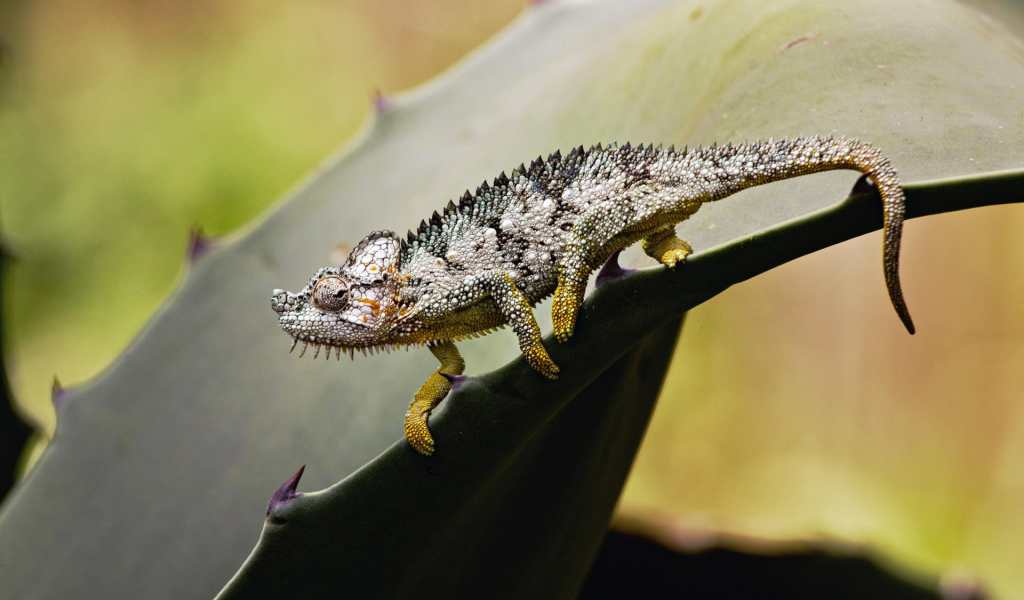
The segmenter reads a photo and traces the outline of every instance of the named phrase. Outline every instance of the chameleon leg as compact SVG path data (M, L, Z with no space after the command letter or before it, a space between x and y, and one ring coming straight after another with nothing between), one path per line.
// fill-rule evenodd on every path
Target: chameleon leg
M666 227L672 233L671 227L688 216L675 207L665 204L662 187L641 184L617 202L607 202L588 210L575 221L567 239L563 257L559 266L559 278L552 305L552 314L555 334L559 342L567 341L573 332L579 307L582 302L589 274L617 249L623 248L643 238L654 236ZM688 248L682 240L675 239L684 246L673 248L666 246L663 254ZM660 235L655 243L665 242Z
M529 363L536 371L551 379L556 379L559 368L555 365L542 344L540 330L528 301L505 271L494 270L484 274L483 281L491 296L517 335L521 349Z
M669 226L652 233L642 240L642 248L647 255L670 268L674 268L677 263L685 262L687 256L693 253L692 247L686 242L676 236L674 226Z
M510 324L518 337L520 347L531 366L546 377L554 379L559 371L542 344L540 330L528 301L507 273L499 269L494 269L473 277L469 278L431 306L426 306L419 316L429 323L435 322L444 324L451 314L478 304L481 299L491 296L503 322ZM473 330L479 330L480 326L475 326Z
M559 266L558 284L552 302L552 316L555 335L559 342L566 342L573 332L578 309L583 300L588 279L595 266L594 260L605 242L614 237L625 227L625 223L615 206L606 205L587 211L576 220L567 238L563 256Z
M589 272L585 275L574 273L564 278L560 275L558 285L552 303L552 311L553 325L556 338L559 342L565 342L571 337L574 329L578 309L583 300Z
M441 364L415 395L405 418L404 428L407 441L415 450L425 455L431 455L434 450L434 442L427 424L431 412L446 396L451 389L450 381L440 373L455 375L461 375L465 368L464 360L453 342L449 341L429 348Z

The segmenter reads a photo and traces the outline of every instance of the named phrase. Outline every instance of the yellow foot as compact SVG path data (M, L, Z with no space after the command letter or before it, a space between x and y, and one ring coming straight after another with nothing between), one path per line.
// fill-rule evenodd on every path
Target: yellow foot
M663 254L660 259L661 263L671 269L674 269L678 263L685 263L687 256L693 252L688 248L680 248L671 250Z
M407 441L419 453L429 456L434 452L434 441L428 427L428 420L431 412L446 396L451 389L451 382L436 371L415 395L405 419L404 426Z
M418 453L428 456L434 452L434 441L427 425L429 414L428 412L413 412L411 408L405 419L405 434L408 442Z
M531 348L524 352L526 358L531 367L547 378L552 379L557 379L557 374L560 370L550 357L542 345L538 344L535 348Z
M583 295L583 286L573 283L567 283L563 280L559 282L558 286L555 292L552 304L552 313L553 327L556 338L560 343L566 342L573 334L578 311Z
M645 253L673 270L677 264L685 262L687 256L693 253L692 247L686 242L675 235L674 228L669 227L654 232L642 241L642 247Z

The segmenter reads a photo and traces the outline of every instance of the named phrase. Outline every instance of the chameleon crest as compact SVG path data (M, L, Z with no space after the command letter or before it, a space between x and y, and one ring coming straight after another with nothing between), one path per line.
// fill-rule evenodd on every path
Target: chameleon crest
M312 343L315 358L323 347L327 356L391 350L426 345L442 364L415 395L404 424L408 441L419 453L432 454L435 445L427 425L429 414L452 388L445 375L460 375L466 366L454 343L510 324L528 361L542 375L555 379L559 370L546 352L531 308L553 293L552 313L556 338L563 342L571 336L589 275L615 252L639 241L647 254L669 268L684 262L693 249L676 235L674 227L705 204L754 186L826 170L851 169L865 173L875 182L883 202L883 268L890 299L908 331L915 332L899 286L898 263L905 201L894 169L877 149L855 140L816 137L680 150L630 145L573 149L564 158L559 152L523 165L464 195L402 238L387 230L371 233L355 248L342 268L321 268L298 294L274 289L271 303L281 326L293 339L292 350L301 341L303 355Z

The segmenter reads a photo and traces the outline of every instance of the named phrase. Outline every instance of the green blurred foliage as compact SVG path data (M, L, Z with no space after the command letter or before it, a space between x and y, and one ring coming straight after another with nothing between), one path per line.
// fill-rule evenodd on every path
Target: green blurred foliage
M50 433L56 421L48 399L55 374L66 385L92 378L120 353L172 289L182 270L190 227L199 226L210 236L230 232L250 220L287 191L362 125L376 89L386 94L418 84L442 70L505 25L523 8L524 0L478 3L467 0L391 0L375 2L305 0L211 1L54 0L0 6L0 28L7 40L0 122L0 200L4 237L16 252L5 310L12 379L23 408Z

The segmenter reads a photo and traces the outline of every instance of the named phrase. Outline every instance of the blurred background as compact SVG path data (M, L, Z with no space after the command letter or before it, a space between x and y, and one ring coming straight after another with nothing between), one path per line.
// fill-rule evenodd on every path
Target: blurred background
M83 384L110 364L171 293L185 270L190 228L214 237L236 231L276 202L372 118L373 100L426 82L511 22L528 4L520 0L250 1L8 0L0 5L0 225L11 260L6 273L3 313L7 367L19 408L40 432L25 458L29 464L55 430L51 386ZM732 289L689 315L666 388L620 504L619 519L658 520L698 547L726 534L762 539L832 539L861 544L919 572L947 573L952 581L998 581L998 589L1024 591L1024 342L1024 208L1009 205L909 222L905 236L902 277L920 334L911 339L898 325L884 291L878 263L879 236L870 236L809 256ZM1021 11L977 4L1017 28Z
M183 273L190 228L214 237L237 229L277 201L353 135L370 117L374 95L408 89L436 75L510 22L526 6L522 0L481 3L459 0L361 2L313 1L202 2L107 0L36 2L0 2L0 31L4 36L0 107L0 212L5 243L13 256L4 308L10 374L21 408L49 436L56 425L50 398L54 376L65 386L85 382L111 363L167 297Z

